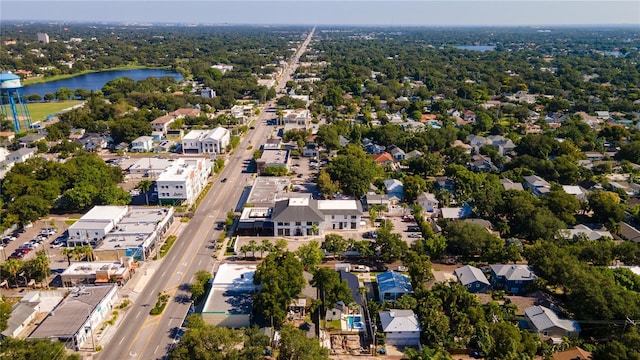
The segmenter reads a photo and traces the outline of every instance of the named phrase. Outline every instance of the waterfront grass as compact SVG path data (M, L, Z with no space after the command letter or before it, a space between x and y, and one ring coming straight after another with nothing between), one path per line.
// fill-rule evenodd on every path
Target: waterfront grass
M45 120L48 115L57 113L64 109L68 108L81 103L83 101L75 100L68 101L64 101L43 103L31 103L27 104L30 115L33 122L38 121Z

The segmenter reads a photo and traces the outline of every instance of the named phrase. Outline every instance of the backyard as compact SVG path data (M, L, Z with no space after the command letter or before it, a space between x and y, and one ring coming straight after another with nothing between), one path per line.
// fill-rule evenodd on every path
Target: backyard
M81 101L75 100L69 101L52 102L44 103L29 103L27 106L33 122L38 121L44 120L48 115L57 113L64 109L68 108L81 103Z

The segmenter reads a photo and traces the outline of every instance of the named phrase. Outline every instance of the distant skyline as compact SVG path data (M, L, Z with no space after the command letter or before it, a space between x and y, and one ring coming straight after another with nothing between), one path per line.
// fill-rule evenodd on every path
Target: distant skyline
M89 0L77 1L33 0L1 0L0 5L0 21L15 20L86 22L216 24L331 25L442 26L523 26L580 25L640 25L640 0L610 0L588 1L575 0L555 1L548 0L474 1L451 0L447 1L421 0L407 1L334 0L296 1L244 0L226 1L209 0L189 1L169 1L165 0L147 1L138 0L128 1L95 1Z

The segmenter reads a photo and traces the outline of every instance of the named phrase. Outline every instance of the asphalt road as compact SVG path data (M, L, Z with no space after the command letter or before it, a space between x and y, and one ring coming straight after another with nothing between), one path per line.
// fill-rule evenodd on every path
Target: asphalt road
M211 240L218 239L221 233L213 228L216 222L224 220L228 211L235 209L244 189L251 184L251 174L246 172L247 160L251 159L254 149L249 147L263 143L273 129L266 125L266 120L274 115L263 110L254 124L255 128L244 137L235 151L228 159L227 164L198 208L188 225L151 279L144 292L140 295L127 313L116 333L112 336L109 343L96 358L109 360L134 359L163 359L176 341L174 337L176 328L180 327L190 308L188 286L193 282L194 274L200 270L213 270L216 265L212 256L214 250L209 248ZM315 27L299 48L296 54L289 64L277 86L277 90L282 90L297 66L299 58L306 49L314 33ZM164 292L172 296L162 315L152 316L148 313L156 302L158 292ZM274 106L269 103L265 106ZM226 178L225 183L220 181Z

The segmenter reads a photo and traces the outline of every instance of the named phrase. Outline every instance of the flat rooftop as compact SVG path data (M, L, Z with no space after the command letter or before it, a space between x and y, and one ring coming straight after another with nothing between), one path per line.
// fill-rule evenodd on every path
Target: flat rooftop
M157 182L166 181L186 181L190 177L192 173L196 173L202 171L202 166L205 166L205 161L210 161L203 158L196 158L186 159L180 158L172 163L166 170L157 177Z
M266 207L273 206L278 198L278 194L288 189L291 183L289 177L262 177L258 176L255 180L250 193L247 199L246 203L250 204L257 207Z
M44 338L67 337L73 337L86 322L97 306L116 286L115 284L100 286L86 286L70 293L42 322L29 336L29 338Z
M159 172L163 171L170 166L173 160L169 159L165 159L149 157L147 158L141 158L133 164L127 169L130 172L146 172L148 171Z
M253 300L253 294L257 286L253 284L253 279L256 269L256 265L250 264L239 264L228 263L220 265L212 283L212 287L208 297L203 308L203 313L217 313L246 314L250 313Z
M101 245L95 249L98 251L125 249L139 246L145 242L149 237L153 235L159 223L163 221L169 214L172 210L168 208L159 208L133 207L127 214L117 225L111 232L106 235L104 240Z
M82 216L81 221L102 220L110 222L114 219L119 217L122 213L128 211L128 206L95 206L90 210L86 214Z
M267 164L283 164L287 162L288 156L288 150L272 149L264 149L262 155L258 161L263 162Z
M60 276L71 276L88 275L95 274L100 270L104 271L109 270L113 273L123 273L127 270L121 262L79 262L75 263L72 263Z

